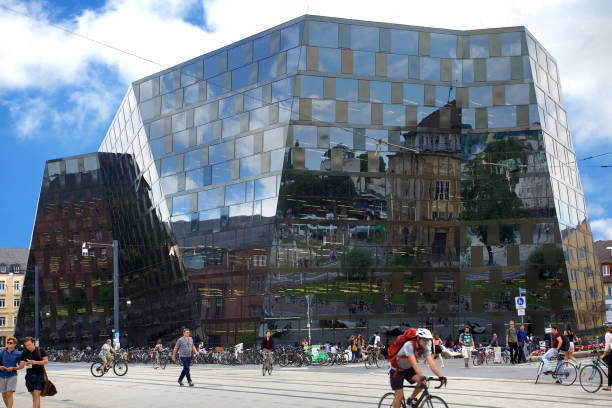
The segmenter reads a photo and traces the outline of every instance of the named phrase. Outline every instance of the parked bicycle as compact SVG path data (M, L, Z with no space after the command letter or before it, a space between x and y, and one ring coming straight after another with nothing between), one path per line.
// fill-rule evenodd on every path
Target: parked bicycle
M404 388L423 388L423 392L421 394L416 406L422 408L436 408L449 407L442 398L429 394L428 387L430 381L437 381L441 384L434 389L440 389L445 382L437 377L427 377L427 385L422 385L408 386ZM390 392L382 396L377 408L390 408L393 406L393 402L395 398L395 392ZM407 400L410 394L404 393L408 396L401 401L401 408L407 408L411 406Z
M473 365L476 366L485 364L490 364L493 362L494 358L493 351L491 348L487 347L480 347L477 355L473 357Z
M117 376L123 376L127 373L128 369L128 364L124 360L119 357L115 357L111 362L107 363L106 367L103 371L103 363L101 360L93 363L90 368L91 374L95 377L100 377L102 376L112 369Z
M557 363L554 369L550 375L557 383L568 386L572 385L575 381L577 377L577 370L576 366L574 362L570 360L563 360L563 354L559 353L556 358L557 358ZM537 384L540 376L543 371L544 365L543 361L540 361L535 382Z

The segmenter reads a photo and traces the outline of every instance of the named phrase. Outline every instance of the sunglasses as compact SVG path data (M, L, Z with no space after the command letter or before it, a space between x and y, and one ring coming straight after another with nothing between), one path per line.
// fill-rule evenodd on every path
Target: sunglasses
M8 341L7 344L16 344L12 341Z

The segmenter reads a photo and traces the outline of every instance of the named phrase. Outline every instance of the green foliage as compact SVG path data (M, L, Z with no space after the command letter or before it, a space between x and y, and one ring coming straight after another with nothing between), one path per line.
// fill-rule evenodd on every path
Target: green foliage
M372 253L368 248L360 247L352 247L342 254L340 258L341 264L343 268L349 268L353 269L360 268L368 268L372 266L373 260Z
M251 348L255 345L256 339L256 335L254 331L248 331L250 332L245 332L241 333L238 337L238 341L239 343L243 343L245 349L246 348Z

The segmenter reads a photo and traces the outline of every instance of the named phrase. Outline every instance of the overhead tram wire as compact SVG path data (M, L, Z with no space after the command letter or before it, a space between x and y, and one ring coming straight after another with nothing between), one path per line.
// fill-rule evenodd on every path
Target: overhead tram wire
M29 15L13 9L0 3L0 7L8 11L62 31L80 38L108 48L163 68L164 70L173 68L166 65L141 56L95 39L75 32L60 25L38 19ZM419 154L419 150L404 146L399 145L380 139L375 138L364 134L364 137L374 141L378 144L383 144L400 149L411 151ZM246 91L234 91L217 84L213 85L226 92L233 92L236 94L246 95ZM181 72L181 74L199 81L203 81L206 79L190 74ZM279 105L279 108L293 113L293 100L291 109ZM264 103L268 103L265 100L249 96L248 98ZM301 58L302 45L298 45L300 49L298 60L298 65ZM340 130L353 134L345 128L339 128Z

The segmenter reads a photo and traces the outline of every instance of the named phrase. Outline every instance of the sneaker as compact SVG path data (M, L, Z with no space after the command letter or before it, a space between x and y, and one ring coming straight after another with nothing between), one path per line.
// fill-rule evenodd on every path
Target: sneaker
M418 399L412 399L410 400L409 401L409 406L412 407L417 407L418 405Z
M188 384L189 384L189 387L193 387L194 385L194 383L190 381Z
M178 383L180 386L184 386L184 385L183 381L178 381Z

